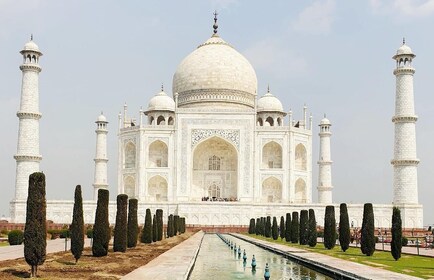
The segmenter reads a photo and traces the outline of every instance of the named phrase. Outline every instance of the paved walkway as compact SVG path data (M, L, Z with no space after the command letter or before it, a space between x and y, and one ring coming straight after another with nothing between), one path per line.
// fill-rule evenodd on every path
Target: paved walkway
M8 246L0 247L0 261L17 259L19 258L23 258L24 256L24 245L22 244L20 245ZM65 239L57 239L53 240L47 240L47 254L49 253L53 253L66 250L65 249ZM90 239L85 238L85 247L89 247L90 245ZM70 250L70 239L68 239L67 246L67 250Z
M145 265L120 278L129 280L136 279L173 280L184 280L188 279L190 271L194 264L201 245L204 234L204 231L199 231L188 239L162 254Z
M344 260L328 256L323 254L315 253L301 249L279 244L272 243L267 241L260 240L239 234L231 234L234 236L257 245L271 250L277 253L287 255L291 258L300 261L302 264L305 263L311 264L336 273L336 275L343 274L348 279L379 279L404 280L421 279L416 277L396 273L389 271Z

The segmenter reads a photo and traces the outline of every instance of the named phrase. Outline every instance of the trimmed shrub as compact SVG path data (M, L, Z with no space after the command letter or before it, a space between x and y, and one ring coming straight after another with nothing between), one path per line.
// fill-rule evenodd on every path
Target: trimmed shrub
M408 239L406 237L402 237L402 246L407 246L408 244Z
M114 231L114 235L113 252L125 252L127 247L127 210L128 196L125 194L119 194L117 197L117 203L116 222Z
M272 236L273 240L277 240L279 236L278 232L278 228L277 221L276 217L273 217L272 230Z
M255 234L258 235L260 234L260 218L258 218L256 219L255 230Z
M174 215L173 218L173 224L174 222L173 230L173 234L175 237L178 233L179 231L179 217L178 215Z
M144 243L152 243L152 217L150 209L148 209L150 208L146 209L145 221L141 238L141 242Z
M285 223L284 218L282 215L280 219L280 224L279 228L280 232L280 237L282 241L285 236Z
M93 256L97 257L106 256L108 252L109 241L111 237L110 227L108 217L109 190L105 189L99 189L98 194L97 207L95 217L95 221L93 229L93 237L92 252Z
M326 206L325 215L325 217L324 222L325 220L324 229L324 245L326 249L333 249L336 243L336 228L335 211L334 206Z
M250 221L248 233L251 234L255 233L255 219L253 218L251 218Z
M129 199L128 210L128 219L127 232L128 230L127 237L127 246L128 248L132 248L136 247L139 231L138 220L137 216L138 204L138 200L136 199Z
M77 185L75 189L74 199L73 218L72 223L70 227L71 233L71 251L77 263L78 259L81 257L84 246L84 219L83 214L82 195L81 186Z
M269 238L270 236L271 238L271 217L269 216L266 217L265 230L265 237Z
M285 230L285 236L286 242L290 242L291 240L291 230L292 226L291 217L291 213L286 213L286 217Z
M291 230L291 242L294 243L298 243L299 241L299 214L298 212L294 212L292 213Z
M317 243L317 226L316 222L315 213L313 209L309 209L309 213L308 230L308 245L311 247L315 247Z
M399 208L395 207L393 207L392 224L391 233L392 231L391 249L391 253L394 259L396 260L400 259L401 255L402 246L404 245L403 239L406 238L402 236L402 223L401 216Z
M24 239L24 235L23 231L19 230L11 230L8 234L8 241L10 245L18 245L22 244Z
M300 244L303 245L307 245L308 241L308 210L301 210L300 213L300 221L299 232Z
M179 218L180 230L180 234L185 233L186 229L185 222L185 217L181 217Z
M373 207L371 203L366 203L364 206L363 219L362 223L361 236L361 249L362 253L368 256L372 256L375 251L375 239L374 230L375 232L374 223L374 218Z
M31 277L37 277L37 267L45 262L46 256L46 237L47 233L46 224L46 200L45 196L46 192L45 187L45 175L41 172L34 172L29 177L29 182L28 195L26 209L26 221L24 233L24 254L26 262L31 266Z
M339 238L340 246L343 252L344 252L349 248L350 240L350 233L349 218L347 209L347 205L345 203L341 203L340 206L340 211L339 232Z
M91 228L89 229L87 229L86 234L87 238L93 238L93 229Z
M153 217L152 230L153 228L152 234L152 238L153 242L156 242L157 240L157 221L156 214L154 214Z

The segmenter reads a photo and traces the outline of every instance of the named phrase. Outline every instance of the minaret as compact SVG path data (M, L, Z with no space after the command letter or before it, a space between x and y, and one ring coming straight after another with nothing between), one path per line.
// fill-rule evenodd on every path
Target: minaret
M107 155L107 132L108 134L107 125L108 123L105 116L101 113L96 122L97 128L95 131L97 136L96 141L96 155L94 160L95 162L95 168L94 185L93 183L94 189L94 200L97 200L98 196L98 189L108 189L107 176L107 164L108 160Z
M397 51L393 58L396 62L396 68L393 72L396 78L395 116L391 119L395 126L394 151L394 158L391 162L394 168L393 187L393 204L418 204L418 198L417 167L419 161L416 154L416 133L415 124L417 120L414 107L413 81L413 77L415 70L412 66L412 61L415 56L409 46L405 44L405 40L403 40L403 44Z
M40 170L40 162L42 159L39 148L39 120L42 116L39 110L39 74L42 69L39 65L39 59L42 55L38 47L33 41L33 35L30 41L24 45L24 49L20 52L23 57L23 63L20 67L22 74L21 99L20 108L17 114L19 121L17 152L14 157L16 162L15 201L23 201L27 200L29 175Z
M318 203L325 204L332 204L332 187L331 164L332 164L331 157L331 148L330 143L331 133L330 129L331 125L330 121L324 116L320 123L320 134L319 132L320 140L320 149L318 165L319 165L318 190Z

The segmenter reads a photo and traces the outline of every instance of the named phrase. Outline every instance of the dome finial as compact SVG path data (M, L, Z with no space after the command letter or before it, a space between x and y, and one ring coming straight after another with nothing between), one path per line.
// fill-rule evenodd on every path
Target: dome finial
M403 37L403 45L405 45L405 37Z
M267 93L270 93L270 88L268 83L267 88Z
M218 25L217 22L217 16L218 14L216 10L215 11L213 14L214 16L214 21L213 30L214 28L213 33L216 34L217 34Z
M33 34L31 34L30 40L33 41Z
M164 83L162 81L161 86L161 90L163 93L164 89Z

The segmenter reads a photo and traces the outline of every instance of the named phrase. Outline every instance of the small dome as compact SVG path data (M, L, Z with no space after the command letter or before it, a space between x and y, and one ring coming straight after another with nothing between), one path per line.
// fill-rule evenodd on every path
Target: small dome
M39 47L37 45L33 40L31 40L25 44L23 50L24 51L32 51L40 53Z
M325 117L320 121L320 125L331 125L331 122Z
M283 108L282 104L278 98L277 98L268 91L268 92L257 101L257 112L264 112L262 111L271 112L283 112Z
M102 112L98 117L97 120L97 122L107 122L107 120L105 116L104 116Z
M175 104L174 100L170 97L169 97L163 90L150 99L148 106L148 111L162 110L163 111L175 111Z
M414 57L415 57L415 56L411 49L408 45L404 44L406 43L404 42L401 47L399 47L397 51L395 56L392 58L396 58L397 56L404 55L408 55Z

